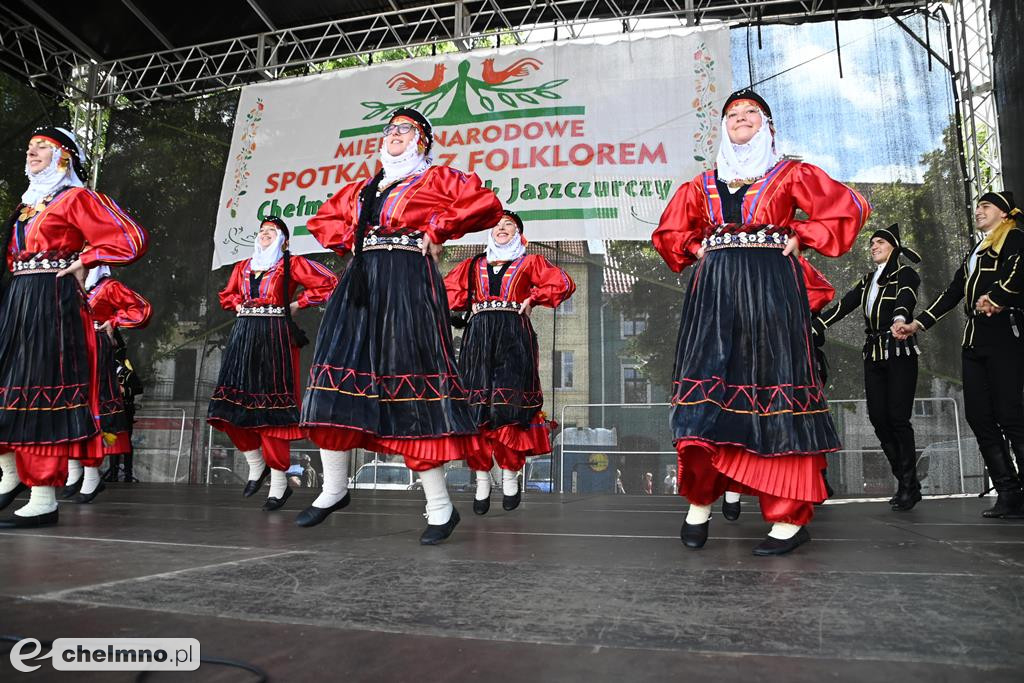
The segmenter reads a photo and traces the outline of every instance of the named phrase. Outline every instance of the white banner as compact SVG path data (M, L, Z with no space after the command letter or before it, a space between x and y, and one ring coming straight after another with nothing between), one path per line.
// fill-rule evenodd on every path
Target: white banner
M224 179L216 225L214 268L249 257L260 218L279 214L292 229L292 251L299 254L324 251L305 229L305 222L337 188L375 173L381 129L397 106L414 106L434 123L434 162L477 173L497 193L504 206L521 214L531 240L648 239L675 187L713 164L719 138L720 109L731 83L728 29L605 38L478 51L391 63L245 87L241 92L230 156ZM483 241L483 232L462 241Z

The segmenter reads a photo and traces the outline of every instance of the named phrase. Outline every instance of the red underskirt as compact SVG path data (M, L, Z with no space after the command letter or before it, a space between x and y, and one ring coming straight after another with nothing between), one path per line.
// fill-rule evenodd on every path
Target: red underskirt
M404 438L382 437L370 433L343 427L307 427L308 438L321 448L332 450L348 450L359 448L382 454L398 454L405 458L407 466L414 471L424 471L440 466L449 461L460 460L475 456L487 450L486 443L477 435L454 435L432 438Z
M683 439L675 443L681 466L685 467L686 449L697 448L711 452L711 465L724 476L736 483L735 487L731 485L727 489L752 496L763 492L779 498L811 502L823 502L827 497L821 472L827 465L825 454L796 454L768 457L758 456L736 445L720 445L692 439Z
M119 455L131 452L131 440L129 432L119 432L114 435L118 438L113 444L109 445L104 441L103 448L104 455Z

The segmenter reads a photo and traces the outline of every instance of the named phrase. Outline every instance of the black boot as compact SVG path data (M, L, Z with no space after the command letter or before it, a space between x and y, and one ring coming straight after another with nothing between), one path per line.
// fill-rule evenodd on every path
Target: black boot
M920 485L917 474L916 451L912 440L910 443L901 444L899 453L900 459L899 489L892 505L893 511L909 511L921 500Z
M460 521L460 517L458 511L453 507L452 513L449 520L445 524L435 525L428 524L421 536L420 541L420 545L435 545L448 538L452 533L455 527Z
M269 466L265 465L263 470L257 479L252 479L248 480L243 490L243 497L250 497L258 491L269 476L271 471Z
M66 500L74 497L80 491L84 478L84 472L74 484L64 486L58 494L57 497L61 500Z
M124 455L124 483L133 483L137 481L134 477L133 472L133 452L130 452Z
M742 509L741 500L737 500L734 504L729 502L723 496L722 509L722 513L724 518L730 521L735 521L739 518Z
M4 509L10 505L20 493L29 490L29 487L22 482L19 481L15 488L4 494L0 494L0 510Z
M1008 447L1005 443L982 449L982 456L994 488L997 492L997 499L994 506L982 512L982 516L988 518L1002 518L1007 515L1017 513L1024 503L1024 493L1022 493L1020 481L1014 469L1011 461Z
M708 538L710 519L702 524L694 525L689 524L684 520L680 530L680 536L681 540L685 546L694 549L702 548L706 543Z
M898 486L896 494L888 500L888 504L894 505L899 497L903 494L904 483L900 475L902 470L900 463L900 449L899 444L892 442L882 442L881 447L889 463L893 475L897 482Z

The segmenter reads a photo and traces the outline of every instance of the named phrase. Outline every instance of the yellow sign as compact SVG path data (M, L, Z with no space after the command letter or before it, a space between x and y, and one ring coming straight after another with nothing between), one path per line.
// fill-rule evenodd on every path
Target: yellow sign
M596 453L590 455L588 459L588 466L595 472L602 472L607 470L609 462L607 455L602 453Z

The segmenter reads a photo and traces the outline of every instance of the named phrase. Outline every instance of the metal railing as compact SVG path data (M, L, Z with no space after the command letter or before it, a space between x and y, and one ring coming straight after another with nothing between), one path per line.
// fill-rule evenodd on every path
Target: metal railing
M622 451L618 450L608 451L599 445L584 449L565 447L564 439L560 437L558 441L559 475L559 494L565 494L565 456L574 454L585 455L605 452L615 455L676 455L676 450L658 451L647 450L641 451ZM952 404L960 485L962 494L966 494L966 488L959 407L955 399L950 397L915 398L915 405L919 403ZM566 411L570 409L659 407L665 409L670 408L672 404L665 402L655 403L588 403L566 404L561 407L560 424L566 425ZM842 405L866 405L866 399L837 399L828 401L830 407ZM860 452L882 453L880 449L860 449ZM851 452L841 450L837 453Z

